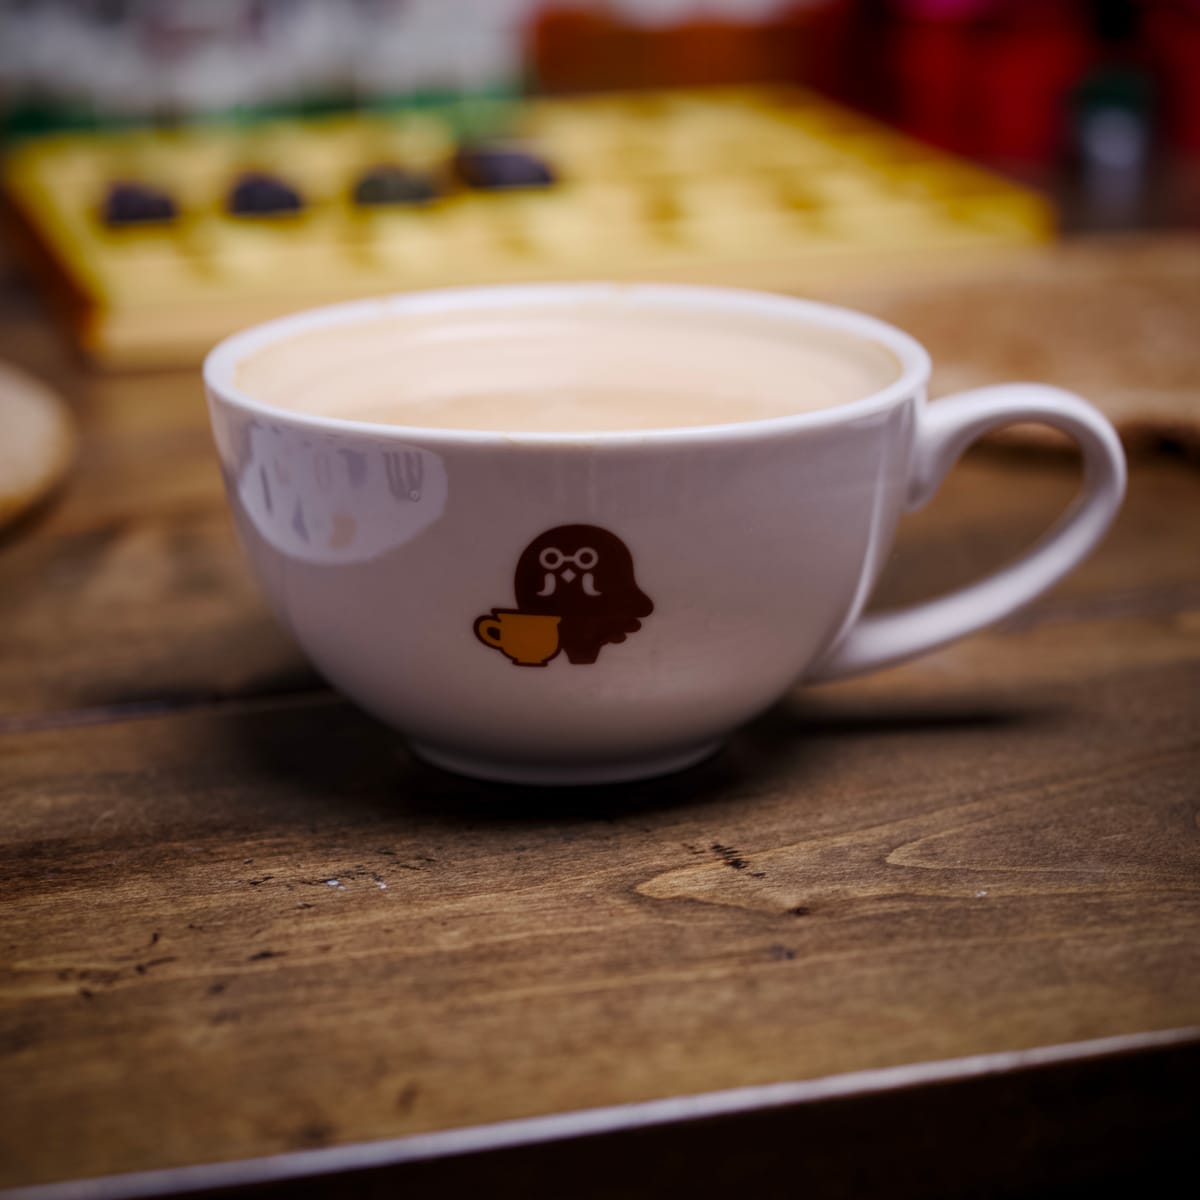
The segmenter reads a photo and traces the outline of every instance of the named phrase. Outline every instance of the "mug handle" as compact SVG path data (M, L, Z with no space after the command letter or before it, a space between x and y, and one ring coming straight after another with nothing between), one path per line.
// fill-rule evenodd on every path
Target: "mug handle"
M493 613L477 618L473 627L476 636L487 645L503 651L502 637L498 634L492 637L491 627L499 628L499 620Z
M804 677L806 682L826 681L866 672L912 658L1002 619L1058 582L1096 547L1116 515L1125 490L1126 468L1120 441L1108 420L1081 398L1062 389L1040 384L1008 384L975 389L920 407L904 508L912 512L926 504L967 445L994 428L1018 422L1037 422L1056 428L1077 441L1083 453L1084 476L1082 491L1052 529L1021 559L980 581L913 607L860 617Z

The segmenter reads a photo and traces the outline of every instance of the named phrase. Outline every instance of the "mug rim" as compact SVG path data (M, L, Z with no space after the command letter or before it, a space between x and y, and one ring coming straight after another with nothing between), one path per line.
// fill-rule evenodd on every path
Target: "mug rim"
M849 308L794 296L749 289L681 284L599 282L485 285L411 291L306 309L248 327L221 340L205 357L201 371L208 393L221 402L267 420L284 420L314 432L379 436L390 439L467 445L614 446L740 439L838 425L884 411L926 386L932 366L928 352L915 338L883 320ZM758 314L852 334L880 344L894 354L900 367L900 376L885 386L857 399L784 416L714 424L643 429L560 432L510 432L368 422L285 408L255 397L235 386L235 369L257 350L303 332L400 314L452 312L467 308L545 307L591 300L712 312L723 309L745 315Z

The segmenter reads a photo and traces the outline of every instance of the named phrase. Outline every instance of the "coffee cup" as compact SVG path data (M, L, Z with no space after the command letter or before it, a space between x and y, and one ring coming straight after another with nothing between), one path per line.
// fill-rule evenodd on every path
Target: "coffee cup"
M459 289L358 302L286 317L235 335L213 350L203 367L213 429L236 526L267 598L319 670L346 695L405 735L417 755L451 770L491 780L544 784L613 782L662 774L697 762L798 683L835 679L896 664L996 622L1054 585L1096 546L1119 508L1126 478L1120 444L1108 421L1075 394L1028 382L985 387L927 404L928 354L910 336L869 316L796 298L724 289L658 285L575 284ZM1043 422L1069 435L1083 452L1083 490L1058 524L1020 559L987 578L909 609L863 614L902 513L924 505L963 450L984 433L1014 422Z
M500 651L514 664L528 666L545 666L561 650L558 631L561 616L525 613L518 610L493 608L490 613L475 619L474 633L484 644Z

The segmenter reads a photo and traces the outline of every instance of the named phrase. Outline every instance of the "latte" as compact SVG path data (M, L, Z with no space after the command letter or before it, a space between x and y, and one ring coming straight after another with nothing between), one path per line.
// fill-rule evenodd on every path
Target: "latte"
M521 433L580 433L681 428L765 420L837 406L873 394L899 378L900 367L889 350L867 339L816 325L695 312L646 310L597 302L566 308L484 308L446 313L398 314L320 328L272 343L249 355L237 368L236 385L253 398L284 409L382 425Z

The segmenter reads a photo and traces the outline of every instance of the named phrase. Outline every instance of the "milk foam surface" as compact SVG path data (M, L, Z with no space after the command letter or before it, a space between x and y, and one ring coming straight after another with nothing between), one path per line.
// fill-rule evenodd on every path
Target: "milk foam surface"
M644 308L599 301L579 305L389 315L295 334L252 353L236 368L236 386L253 398L287 410L389 425L504 432L582 433L691 427L768 419L831 407L870 395L898 379L901 368L891 351L865 338L781 319Z

